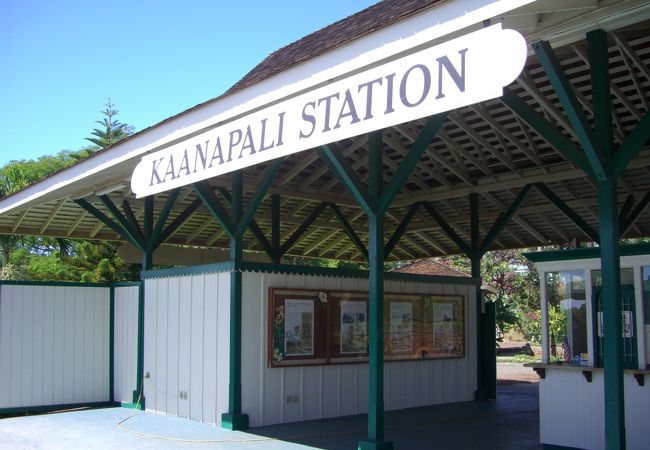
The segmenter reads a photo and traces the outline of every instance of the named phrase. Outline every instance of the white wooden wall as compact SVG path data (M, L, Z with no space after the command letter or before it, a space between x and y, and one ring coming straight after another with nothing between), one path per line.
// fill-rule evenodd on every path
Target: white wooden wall
M20 285L0 285L0 409L98 402L109 401L109 319L110 289L103 287Z
M249 416L251 426L256 426L365 413L368 405L368 364L346 364L322 366L267 368L267 324L268 287L368 291L368 280L360 279L253 273L244 273L243 289L242 408ZM448 294L459 294L465 296L466 341L466 357L458 359L397 362L386 362L385 367L385 409L389 410L452 402L472 400L476 387L476 314L475 287L456 285L436 285L420 283L385 281L385 292ZM285 402L288 395L298 395L299 403Z
M540 380L539 388L540 408L540 439L541 443L576 448L586 448L596 450L605 448L604 395L604 375L602 371L592 371L592 382L588 383L579 370L547 368L546 378ZM646 379L646 386L639 386L631 373L624 373L626 434L627 448L631 450L642 450L648 448L647 429L650 422L650 389Z
M221 412L227 412L228 404L229 338L229 305L230 277L229 273L205 274L149 279L145 280L145 349L144 372L151 374L144 382L145 408L151 411L188 418L202 422L220 424ZM180 391L187 392L187 399L181 398Z
M136 388L137 348L138 302L139 286L123 286L114 288L114 387L113 392L115 402L132 403L132 393Z

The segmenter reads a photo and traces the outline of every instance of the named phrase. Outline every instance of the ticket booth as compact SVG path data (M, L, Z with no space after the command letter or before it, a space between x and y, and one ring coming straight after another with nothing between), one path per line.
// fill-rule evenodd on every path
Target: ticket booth
M542 363L530 365L540 376L539 394L540 398L540 441L548 447L599 449L605 447L605 412L603 358L603 318L601 293L602 277L599 248L591 248L525 254L535 264L540 274L542 318ZM646 245L621 246L620 270L621 284L622 357L624 370L624 396L627 449L647 448L647 425L650 421L650 388L647 384L650 364L650 246Z

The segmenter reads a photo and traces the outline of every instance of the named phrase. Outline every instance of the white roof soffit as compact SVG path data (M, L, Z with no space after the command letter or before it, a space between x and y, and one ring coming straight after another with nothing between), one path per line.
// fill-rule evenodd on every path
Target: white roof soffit
M200 133L323 85L373 66L379 61L385 62L412 52L426 44L494 17L498 17L535 0L467 0L443 2L399 22L357 39L249 87L189 110L174 118L142 131L124 142L96 155L0 201L0 214L17 211L35 204L71 196L90 195L95 189L97 179L87 180L94 175L101 177L102 173L113 173L109 184L125 181L115 175L129 174L142 155L165 148ZM85 184L89 192L82 192Z

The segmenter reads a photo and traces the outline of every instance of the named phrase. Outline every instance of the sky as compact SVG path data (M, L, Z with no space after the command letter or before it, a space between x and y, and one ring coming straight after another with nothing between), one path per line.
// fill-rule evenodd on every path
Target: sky
M33 159L65 150L76 150L91 144L85 140L103 117L102 113L109 98L119 112L116 119L140 130L223 93L272 52L306 35L369 6L378 0L213 0L114 0L106 3L83 0L0 0L0 167L11 160Z

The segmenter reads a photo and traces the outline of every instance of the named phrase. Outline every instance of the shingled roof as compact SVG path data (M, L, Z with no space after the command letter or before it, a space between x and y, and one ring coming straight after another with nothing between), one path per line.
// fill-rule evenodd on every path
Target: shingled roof
M226 95L243 89L310 59L314 58L327 52L338 46L345 44L419 12L436 4L444 2L446 0L385 0L323 28L292 43L272 53L228 90Z
M425 275L447 276L464 277L469 277L470 275L454 268L449 265L431 258L418 260L394 270L395 272Z

